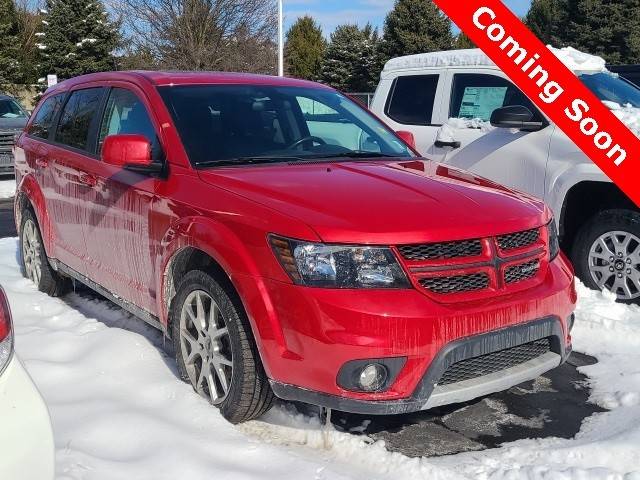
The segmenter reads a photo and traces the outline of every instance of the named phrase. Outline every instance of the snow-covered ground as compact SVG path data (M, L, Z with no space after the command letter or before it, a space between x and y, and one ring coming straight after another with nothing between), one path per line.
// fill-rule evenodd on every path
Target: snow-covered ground
M238 426L229 425L218 413L177 378L173 361L162 353L162 335L107 303L73 294L61 299L52 299L40 293L20 275L16 261L17 240L4 239L0 241L0 282L7 290L15 318L17 352L42 391L51 411L56 440L58 479L71 480L168 479L347 479L553 479L640 480L640 308L615 304L611 298L582 288L573 343L576 349L598 357L600 363L580 369L592 379L593 401L612 410L588 418L574 440L554 439L518 441L495 449L436 458L410 458L386 451L382 442L371 443L366 437L321 429L319 422L279 406L263 419Z
M16 189L16 182L13 178L9 180L0 180L0 199L5 199L13 197L15 193Z

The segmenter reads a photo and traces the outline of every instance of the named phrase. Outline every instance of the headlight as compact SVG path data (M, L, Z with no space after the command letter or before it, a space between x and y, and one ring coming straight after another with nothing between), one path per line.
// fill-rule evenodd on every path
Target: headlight
M550 261L554 260L558 255L560 250L558 230L554 219L553 217L551 221L547 226L547 230L549 238L549 245Z
M389 248L380 247L332 245L304 242L270 235L270 242L277 257L284 269L296 284L315 287L336 288L408 288L409 282L394 255Z

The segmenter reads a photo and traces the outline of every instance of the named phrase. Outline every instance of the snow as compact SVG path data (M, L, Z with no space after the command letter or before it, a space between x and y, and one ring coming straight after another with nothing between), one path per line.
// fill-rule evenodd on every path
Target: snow
M6 199L11 198L15 195L16 189L16 182L14 178L9 180L0 180L0 199Z
M478 118L468 119L470 118L449 118L438 130L436 136L436 141L449 142L456 141L457 136L455 130L458 129L469 129L467 128L477 129L484 133L488 133L494 129L489 122L483 120Z
M14 315L17 353L40 388L51 412L55 437L58 480L177 479L244 478L277 479L430 479L607 479L636 480L640 478L640 308L616 304L611 297L579 287L580 298L574 335L574 348L598 357L600 363L580 369L591 378L592 400L613 410L588 417L575 439L530 439L507 444L500 448L436 458L410 458L386 451L383 442L371 442L367 437L323 429L317 419L301 415L290 406L279 406L260 420L233 427L177 377L173 360L162 353L162 335L106 301L73 293L62 299L50 299L21 277L16 262L17 239L1 239L0 244L0 282L6 289Z
M640 137L640 108L634 107L629 104L624 105L624 106L612 101L602 101L622 123L626 125L636 136Z
M479 49L463 49L459 50L444 51L412 55L395 58L388 61L384 68L385 71L390 71L421 68L448 67L473 66L491 66L495 67L495 63ZM571 47L567 47L559 49L549 46L547 47L570 69L575 72L587 72L596 73L606 71L605 60L600 57L581 52Z

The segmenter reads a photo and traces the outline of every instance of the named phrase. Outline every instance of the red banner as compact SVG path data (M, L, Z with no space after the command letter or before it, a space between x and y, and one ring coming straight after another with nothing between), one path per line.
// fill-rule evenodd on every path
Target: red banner
M572 141L630 198L640 207L640 189L636 183L640 176L640 141L525 25L499 0L433 0L440 8Z

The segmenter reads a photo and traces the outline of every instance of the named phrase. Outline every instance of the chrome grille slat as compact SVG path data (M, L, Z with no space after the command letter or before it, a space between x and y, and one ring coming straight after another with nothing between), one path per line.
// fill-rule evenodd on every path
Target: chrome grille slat
M438 385L445 385L459 382L479 377L504 370L521 364L539 357L552 350L549 338L545 338L539 340L480 356L471 358L452 364L444 373L438 382Z
M489 276L484 272L470 274L447 276L429 277L420 279L419 282L423 287L435 293L442 294L446 294L466 292L481 290L488 288L489 284Z
M398 248L403 257L409 260L440 260L465 257L471 257L481 255L482 251L482 246L480 240L470 240L411 245L403 245Z
M533 245L539 238L540 232L539 228L503 235L497 237L497 242L500 250L505 251L522 248Z

